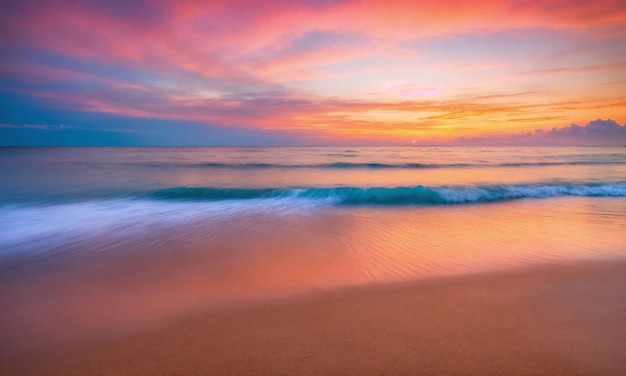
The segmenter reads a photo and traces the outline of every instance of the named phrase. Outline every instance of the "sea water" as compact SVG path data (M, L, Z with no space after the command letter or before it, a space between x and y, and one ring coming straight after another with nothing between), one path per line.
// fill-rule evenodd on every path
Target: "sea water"
M312 290L513 268L534 263L626 259L626 148L538 147L288 147L0 148L0 276L4 318L26 317L25 326L53 317L75 317L83 317L85 322L159 316L233 300L283 296Z
M233 252L243 232L256 236L257 245L287 237L321 243L328 241L340 243L332 247L339 253L349 249L358 254L389 259L384 265L362 265L366 269L401 278L412 276L406 260L393 257L392 252L400 246L420 273L427 271L429 265L440 271L459 267L444 255L451 252L460 253L467 269L487 263L515 262L533 255L540 258L612 255L621 255L626 245L626 148L524 148L326 147L140 148L0 148L0 260L10 257L28 262L29 257L50 258L76 253L87 254L98 250L82 242L96 241L118 252L133 253L123 245L126 238L141 239L173 232L190 242L203 238L197 246L211 250L212 237L220 236L233 243ZM299 243L287 246L288 252L301 252L298 248L315 246ZM406 273L382 273L381 269L393 267ZM471 237L466 233L467 227L477 227ZM478 244L491 250L476 249ZM491 238L494 244L482 244ZM481 258L488 251L490 259Z

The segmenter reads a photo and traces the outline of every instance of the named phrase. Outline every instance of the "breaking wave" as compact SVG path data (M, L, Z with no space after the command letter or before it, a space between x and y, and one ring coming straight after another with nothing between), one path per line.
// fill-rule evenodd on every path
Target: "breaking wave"
M166 200L208 201L294 198L298 199L321 200L337 205L391 205L395 206L414 205L439 205L490 202L518 199L555 197L562 196L611 197L626 197L626 181L617 183L571 184L502 185L454 186L429 187L425 186L389 187L368 187L282 188L229 188L207 187L172 187L149 192L143 196L151 199Z

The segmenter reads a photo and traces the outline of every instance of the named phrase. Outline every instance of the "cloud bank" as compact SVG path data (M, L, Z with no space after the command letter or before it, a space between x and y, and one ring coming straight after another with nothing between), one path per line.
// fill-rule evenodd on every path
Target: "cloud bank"
M622 125L613 120L609 119L606 120L598 119L589 122L583 126L575 124L559 128L555 127L548 131L538 129L533 132L506 135L473 137L469 138L458 138L451 141L450 144L457 145L509 145L532 146L626 146L626 124Z

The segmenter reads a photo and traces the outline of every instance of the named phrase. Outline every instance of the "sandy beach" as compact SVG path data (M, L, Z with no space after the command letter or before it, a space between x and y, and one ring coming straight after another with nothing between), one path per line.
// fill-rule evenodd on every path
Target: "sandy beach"
M626 343L626 262L581 262L533 266L511 271L426 279L397 284L375 285L335 290L326 290L280 299L241 302L224 307L168 320L116 338L82 340L63 344L51 343L17 350L9 348L5 337L0 372L5 375L313 375L321 374L388 375L428 374L591 375L618 375L626 373L626 360L623 356Z

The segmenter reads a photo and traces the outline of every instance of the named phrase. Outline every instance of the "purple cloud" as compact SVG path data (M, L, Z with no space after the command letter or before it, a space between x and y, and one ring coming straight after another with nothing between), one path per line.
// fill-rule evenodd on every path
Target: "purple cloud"
M533 132L506 135L502 136L484 136L468 138L458 138L453 140L450 144L459 145L524 145L535 146L551 145L564 146L568 145L593 146L619 146L626 145L626 125L620 125L616 121L609 119L606 120L598 119L590 122L583 126L573 124L559 128L555 127L548 131L538 129Z

